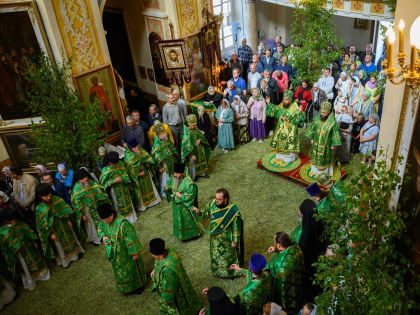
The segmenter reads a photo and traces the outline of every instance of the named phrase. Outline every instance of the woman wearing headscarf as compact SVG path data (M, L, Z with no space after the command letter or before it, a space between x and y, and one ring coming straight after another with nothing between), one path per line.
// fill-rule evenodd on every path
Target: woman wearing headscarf
M364 120L368 120L370 114L374 113L374 106L371 100L370 99L371 95L371 91L365 90L362 95L362 99L353 107L354 111L353 116L356 117L358 113L362 113L364 118Z
M239 95L235 95L234 100L232 104L232 108L234 112L234 118L235 116L234 125L234 134L235 142L242 145L248 142L250 139L248 127L248 121L249 111L247 105L244 103Z
M362 84L360 84L360 80L357 76L353 76L355 77L351 78L351 82L348 87L347 93L346 93L348 100L348 102L349 106L353 107L362 99L362 95L364 91L364 88Z
M11 172L11 167L7 166L6 166L2 168L2 173L5 179L5 182L7 186L7 189L5 189L5 193L9 195L9 196L12 194L13 190L13 178Z
M369 79L369 77L368 77L366 72L363 69L358 71L358 76L360 80L360 83L365 87L366 84Z
M98 157L99 155L97 162L97 171L98 171L100 175L102 168L106 166L105 160L107 153L107 152L104 146L100 146L98 149Z
M375 158L376 153L377 143L379 132L379 117L376 113L369 114L369 120L363 127L360 132L360 145L359 150L363 155L362 159L362 163L366 163L367 159L370 166Z
M223 95L220 93L216 92L215 88L213 86L209 86L208 89L208 93L205 95L204 100L206 102L212 103L217 109L218 105L219 107L222 99L223 99Z
M5 192L1 191L0 192L0 216L4 209L9 208L13 210L15 214L19 214L20 215L19 207L16 205L12 198L9 197Z
M49 173L48 169L45 166L41 165L36 165L34 168L35 173L36 173L35 177L37 178L40 183L41 181L42 175Z
M300 106L302 111L305 112L308 105L312 100L312 96L311 89L307 80L303 80L300 85L295 92L294 97L295 97L297 102Z
M216 146L213 140L211 126L212 128L211 121L211 120L209 116L205 111L204 107L203 106L199 106L197 110L197 126L203 133L206 139L210 145L212 149Z
M358 67L356 63L357 62L351 62L349 66L349 67L346 72L349 78L350 77L358 76Z
M254 142L258 139L261 144L266 136L265 124L266 120L266 102L260 94L258 88L253 88L251 91L252 95L249 99L247 106L250 111L250 134L253 139L251 140Z
M370 73L370 78L367 82L365 86L365 90L370 92L371 93L370 100L372 101L375 111L375 113L378 113L379 101L381 96L382 88L380 84L378 84L377 79L377 73Z
M228 150L234 149L234 144L233 131L232 124L234 119L234 115L232 110L230 107L229 100L223 99L220 106L215 114L215 118L218 122L218 144L222 149L224 153L228 153Z
M322 228L321 222L317 222L313 216L317 211L317 205L312 199L305 199L301 204L298 212L302 219L302 233L299 241L299 245L303 251L305 269L304 286L306 289L305 296L305 300L312 300L317 292L317 288L312 285L312 281L316 271L312 265L318 258L321 254L324 246L321 242Z
M267 268L271 275L273 280L273 294L272 301L278 304L289 314L296 314L299 310L303 302L303 294L304 260L303 253L299 245L291 241L288 234L284 232L278 232L274 237L275 246L271 246L268 250L269 253L273 253L273 256L267 264Z

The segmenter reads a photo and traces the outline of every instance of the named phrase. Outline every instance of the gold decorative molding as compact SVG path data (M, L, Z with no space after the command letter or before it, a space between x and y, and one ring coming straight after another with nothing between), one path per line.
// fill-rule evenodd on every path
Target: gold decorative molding
M197 5L197 0L177 0L176 3L178 18L179 25L180 37L184 37L200 30L200 26Z
M52 0L54 10L63 40L66 52L68 57L72 57L72 68L74 74L89 70L98 66L104 63L104 59L100 45L90 2L89 0Z
M406 85L405 84L404 90L403 97L398 126L395 145L394 146L393 154L392 159L392 169L394 169L395 170L397 165L400 146L404 125L406 114L410 92L410 88Z

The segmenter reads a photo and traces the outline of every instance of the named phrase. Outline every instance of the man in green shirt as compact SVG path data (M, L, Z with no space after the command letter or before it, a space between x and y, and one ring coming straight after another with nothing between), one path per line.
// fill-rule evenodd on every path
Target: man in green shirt
M198 297L193 287L185 270L180 257L174 249L166 249L164 240L157 238L150 240L149 247L150 253L154 260L154 268L151 274L153 285L152 292L159 293L160 314L171 314L190 315L197 314L201 307L199 301Z
M243 289L238 293L235 299L240 305L242 314L247 315L258 315L262 313L263 306L266 302L270 301L272 289L271 286L271 277L269 273L264 270L266 266L266 261L265 257L259 254L253 254L249 262L249 270L241 268L236 264L231 265L231 269L236 271L247 277L247 283Z
M185 241L190 239L199 237L201 233L199 228L193 217L194 215L192 207L197 205L198 193L198 189L192 180L191 177L185 174L185 165L176 163L174 166L174 174L170 176L170 177L165 188L165 192L167 196L168 201L172 201L173 205L173 231L175 236L182 241Z
M109 203L105 203L96 208L101 219L98 229L98 234L100 238L106 246L106 253L108 261L111 262L117 284L118 291L124 294L134 293L138 294L142 292L146 283L146 279L143 262L141 255L142 246L137 236L134 226L123 216L118 214Z

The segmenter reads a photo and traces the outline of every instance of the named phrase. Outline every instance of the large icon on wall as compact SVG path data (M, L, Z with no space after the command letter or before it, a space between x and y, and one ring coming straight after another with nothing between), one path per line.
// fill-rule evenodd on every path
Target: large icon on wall
M16 166L25 169L30 167L33 162L35 148L33 140L30 136L30 129L22 129L20 130L9 131L1 134L1 138L6 148L12 163Z
M41 49L51 57L50 49L49 49L44 30L35 5L35 1L21 1L18 3L10 1L0 3L0 113L3 120L7 120L28 118L34 115L29 111L25 99L26 92L29 87L29 83L25 78L26 61L33 63L37 63Z
M74 78L76 86L80 93L83 101L92 103L97 100L99 100L100 107L102 111L108 113L107 117L104 120L104 128L110 135L120 130L123 119L123 115L121 107L118 100L118 92L114 83L112 66L108 64L109 65L103 65L94 69L75 75Z

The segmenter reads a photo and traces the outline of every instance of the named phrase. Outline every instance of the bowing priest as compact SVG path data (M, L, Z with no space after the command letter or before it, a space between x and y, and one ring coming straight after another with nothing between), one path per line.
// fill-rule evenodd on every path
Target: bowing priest
M243 222L241 214L236 204L230 202L229 192L226 189L222 188L216 191L216 198L208 203L201 211L195 207L192 209L198 214L202 214L204 218L210 217L210 225L209 230L203 227L203 230L210 235L210 249L211 271L214 276L222 278L233 278L241 275L241 273L235 270L230 268L232 264L243 266L244 259L243 226ZM198 216L193 216L198 223Z
M160 122L156 121L154 126L155 126L156 135L152 149L151 154L152 157L156 163L159 172L160 188L160 193L162 197L165 197L165 187L170 176L173 175L173 168L178 159L178 153L173 143L170 141L167 133Z
M101 244L97 232L97 230L100 219L96 209L100 204L110 202L107 194L105 190L101 185L91 178L91 175L83 168L74 173L74 183L71 196L71 200L76 217L76 221L79 231L79 235L86 235L86 242L92 242L97 245Z
M171 200L173 204L173 232L176 237L182 241L184 241L198 237L201 235L201 231L194 219L194 215L192 207L198 205L197 201L198 197L198 189L191 178L191 177L185 174L185 165L177 163L174 166L174 173L168 180L165 190L169 203Z
M137 216L131 197L132 183L123 162L119 160L119 156L117 152L113 151L107 155L107 166L103 167L100 176L100 183L106 190L110 189L110 192L114 206L117 209L118 213L126 217L128 221L132 224L137 221Z
M111 263L117 285L117 289L120 293L127 294L131 293L140 294L143 290L146 283L146 277L141 253L142 247L140 241L137 236L134 226L129 222L125 216L119 215L112 207L110 203L103 203L96 209L101 220L98 229L98 234L100 238L106 246L106 252L107 260Z
M266 302L270 301L272 288L271 284L272 280L269 272L265 271L266 263L265 257L260 254L253 254L250 259L249 264L249 270L242 268L236 264L231 265L231 269L242 274L242 275L246 276L247 282L245 286L237 295L235 299L240 305L242 315L258 315L262 313L263 306Z
M269 248L268 252L274 254L266 266L271 275L273 280L273 292L272 301L279 305L289 314L297 314L299 311L304 301L303 300L304 277L305 273L303 253L298 243L293 244L286 232L278 232L274 237L275 245Z
M153 283L152 292L159 294L160 314L173 314L188 315L197 314L201 307L196 293L185 270L181 259L177 252L172 248L166 249L164 240L158 238L150 240L149 247L150 253L154 260L154 267L151 276Z
M0 221L5 223L0 228L0 249L3 254L8 269L14 278L22 278L23 289L34 290L37 281L47 281L50 277L50 273L47 265L43 259L41 252L36 241L37 237L34 231L27 224L16 219L16 214L13 208L4 208L0 216Z
M192 114L187 116L187 121L188 127L184 125L184 128L181 149L181 158L182 162L188 165L192 180L196 180L196 176L208 177L208 166L211 150L211 148L205 136L197 126L197 117Z
M45 257L51 259L55 258L57 264L67 268L72 261L77 261L80 253L85 253L75 232L72 217L74 213L72 208L60 197L56 194L48 184L42 183L36 187L36 203L35 212L37 228L43 251Z
M153 179L155 162L146 150L141 147L135 137L132 137L126 140L127 146L125 150L124 161L128 174L132 180L134 193L134 204L137 209L141 211L158 204L162 201Z

